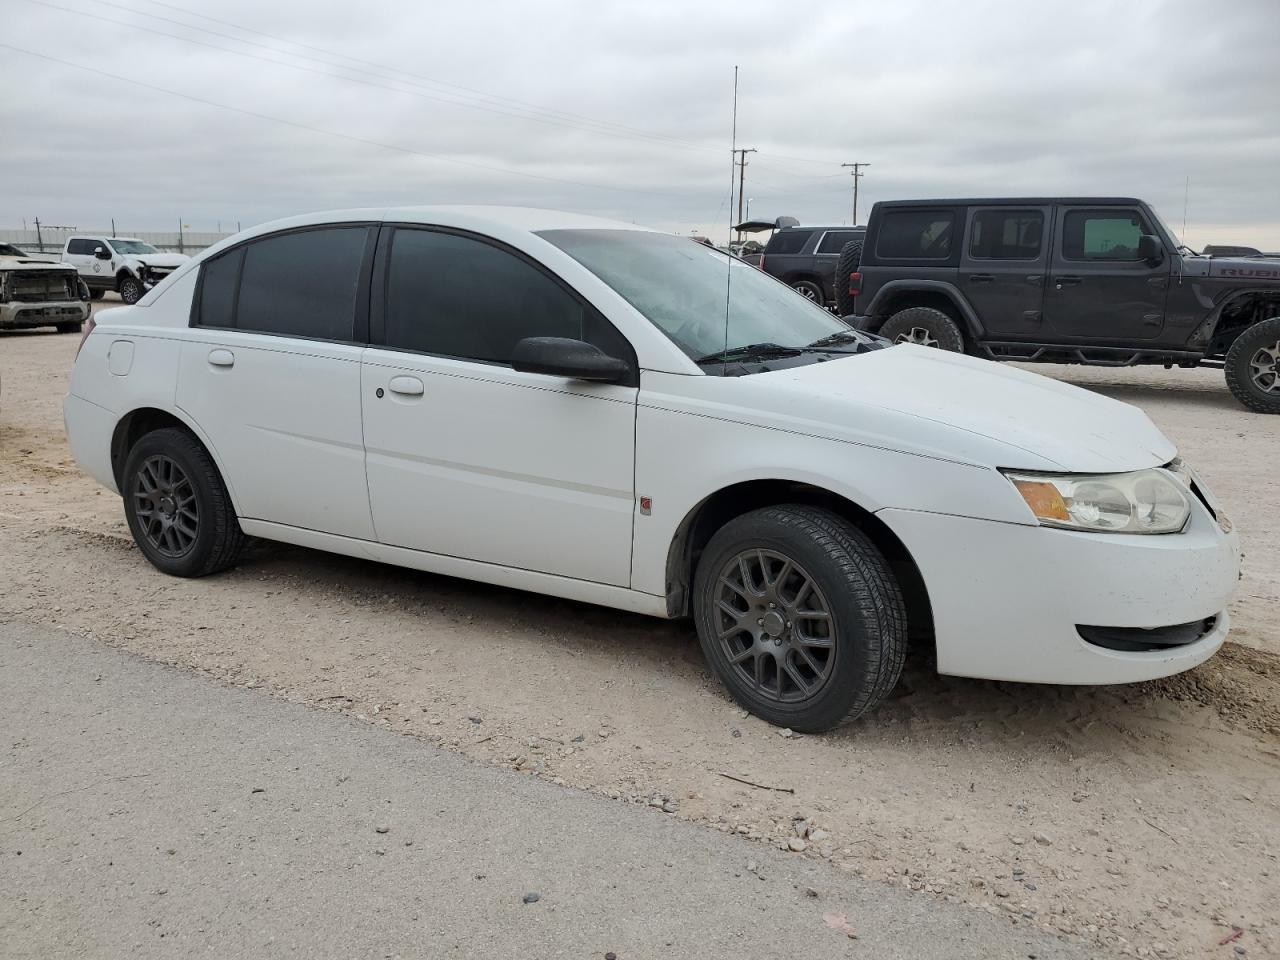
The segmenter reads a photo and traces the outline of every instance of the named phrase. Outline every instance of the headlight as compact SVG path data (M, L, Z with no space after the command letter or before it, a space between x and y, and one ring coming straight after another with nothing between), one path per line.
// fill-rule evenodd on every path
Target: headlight
M1187 491L1163 469L1149 469L1136 472L1110 475L1005 473L1042 525L1095 532L1154 534L1181 532L1187 521L1191 506Z

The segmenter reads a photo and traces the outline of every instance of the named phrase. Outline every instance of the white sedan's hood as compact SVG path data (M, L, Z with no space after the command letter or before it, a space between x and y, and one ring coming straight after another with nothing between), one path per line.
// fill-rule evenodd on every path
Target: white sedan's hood
M1075 472L1112 472L1139 469L1165 463L1174 458L1177 450L1140 409L1089 391L999 363L933 349L904 345L839 360L783 369L744 378L775 389L796 402L802 392L811 403L785 403L790 412L809 406L808 420L818 415L840 427L841 436L864 423L876 444L890 442L897 427L905 427L902 448L979 462L1000 458L990 466L1053 469ZM930 428L911 430L901 417L927 422Z

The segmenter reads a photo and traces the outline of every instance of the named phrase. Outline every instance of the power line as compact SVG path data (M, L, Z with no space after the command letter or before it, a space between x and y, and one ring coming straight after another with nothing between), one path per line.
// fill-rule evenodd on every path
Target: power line
M202 98L38 52L0 42L0 47L82 71L231 112L242 114L314 133L461 166L566 185L646 196L676 197L676 194L663 194L607 185L590 183L528 172L434 154L395 144L391 144L354 135L312 126L303 123Z

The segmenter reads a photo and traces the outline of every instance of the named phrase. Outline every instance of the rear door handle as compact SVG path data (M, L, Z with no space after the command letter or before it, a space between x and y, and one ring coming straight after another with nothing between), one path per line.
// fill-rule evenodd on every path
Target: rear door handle
M968 279L972 283L992 283L995 279L994 275L988 274L976 274L974 275L970 275Z
M1060 276L1056 278L1055 285L1057 289L1061 289L1065 286L1074 286L1082 284L1082 277L1078 276Z
M208 361L212 366L229 368L233 366L235 361L234 354L229 350L220 348L211 351L208 356Z
M394 393L405 396L420 396L424 394L424 384L419 378L407 376L395 376L388 382L389 389Z

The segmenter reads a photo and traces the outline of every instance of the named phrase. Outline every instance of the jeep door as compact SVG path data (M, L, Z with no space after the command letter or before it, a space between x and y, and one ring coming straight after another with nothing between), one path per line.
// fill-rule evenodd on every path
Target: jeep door
M369 224L344 223L284 231L253 239L201 264L189 330L184 332L176 394L177 403L199 427L223 465L240 517L368 540L374 540L365 477L361 414L360 363L367 324L368 284L376 227Z
M634 498L634 457L638 370L634 349L598 311L536 261L487 237L443 228L385 225L380 241L373 285L370 346L363 365L362 383L367 475L377 537L383 544L617 586L629 586ZM516 342L535 335L585 340L630 363L635 383L594 383L514 370L509 362Z
M1046 322L1056 341L1143 341L1158 338L1163 330L1171 267L1167 255L1156 266L1139 258L1138 246L1141 235L1159 235L1140 208L1124 206L1099 207L1063 205L1057 209L1054 247L1044 302Z
M959 281L962 292L979 316L989 339L1037 340L1044 337L1042 307L1048 258L1048 233L1052 218L1052 206L1020 206L970 207L967 220L966 240L960 265Z

